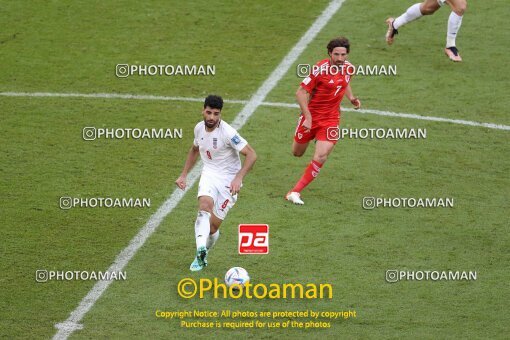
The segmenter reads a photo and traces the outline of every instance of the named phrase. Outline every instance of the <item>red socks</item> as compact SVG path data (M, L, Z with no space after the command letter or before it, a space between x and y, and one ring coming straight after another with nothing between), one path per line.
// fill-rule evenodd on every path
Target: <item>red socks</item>
M317 177L323 164L320 163L314 160L312 160L310 164L306 168L304 173L300 179L296 184L292 190L294 192L300 192L311 182Z

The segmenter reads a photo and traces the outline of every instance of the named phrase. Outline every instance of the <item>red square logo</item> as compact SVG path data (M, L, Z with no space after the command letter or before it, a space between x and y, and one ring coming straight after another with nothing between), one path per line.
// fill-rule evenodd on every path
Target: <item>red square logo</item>
M266 224L239 224L239 254L268 254L269 250L269 226Z

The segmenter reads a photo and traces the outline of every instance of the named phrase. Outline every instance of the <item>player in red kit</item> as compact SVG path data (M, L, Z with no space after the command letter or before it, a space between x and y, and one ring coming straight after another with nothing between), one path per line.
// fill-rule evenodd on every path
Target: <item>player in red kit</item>
M357 110L362 106L360 100L353 95L350 85L351 76L354 72L354 66L347 61L348 54L350 50L350 44L348 38L340 37L330 41L327 46L329 58L322 60L315 65L307 78L303 80L297 91L296 96L301 112L295 132L292 150L294 156L300 157L305 153L310 141L316 140L316 144L313 158L296 184L287 194L285 198L292 203L300 205L304 204L300 196L301 191L313 180L317 177L323 165L332 151L338 139L340 116L340 104L345 94Z

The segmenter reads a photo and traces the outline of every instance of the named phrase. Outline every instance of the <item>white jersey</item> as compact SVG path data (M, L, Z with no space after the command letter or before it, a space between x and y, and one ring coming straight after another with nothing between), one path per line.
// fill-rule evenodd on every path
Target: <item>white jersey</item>
M236 175L241 168L241 163L239 155L239 151L243 149L248 144L246 140L239 135L237 131L221 119L218 125L212 132L207 132L204 121L200 122L195 126L194 133L194 145L199 147L201 158L204 164L202 175L208 175L219 176L225 178L230 178Z

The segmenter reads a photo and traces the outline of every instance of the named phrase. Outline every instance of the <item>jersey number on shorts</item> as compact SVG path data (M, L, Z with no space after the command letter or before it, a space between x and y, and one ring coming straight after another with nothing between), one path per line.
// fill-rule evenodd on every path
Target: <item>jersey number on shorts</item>
M211 154L209 150L207 150L206 153L208 158L212 160L212 158Z
M226 208L229 202L229 199L226 199L221 206L221 208L222 210Z

